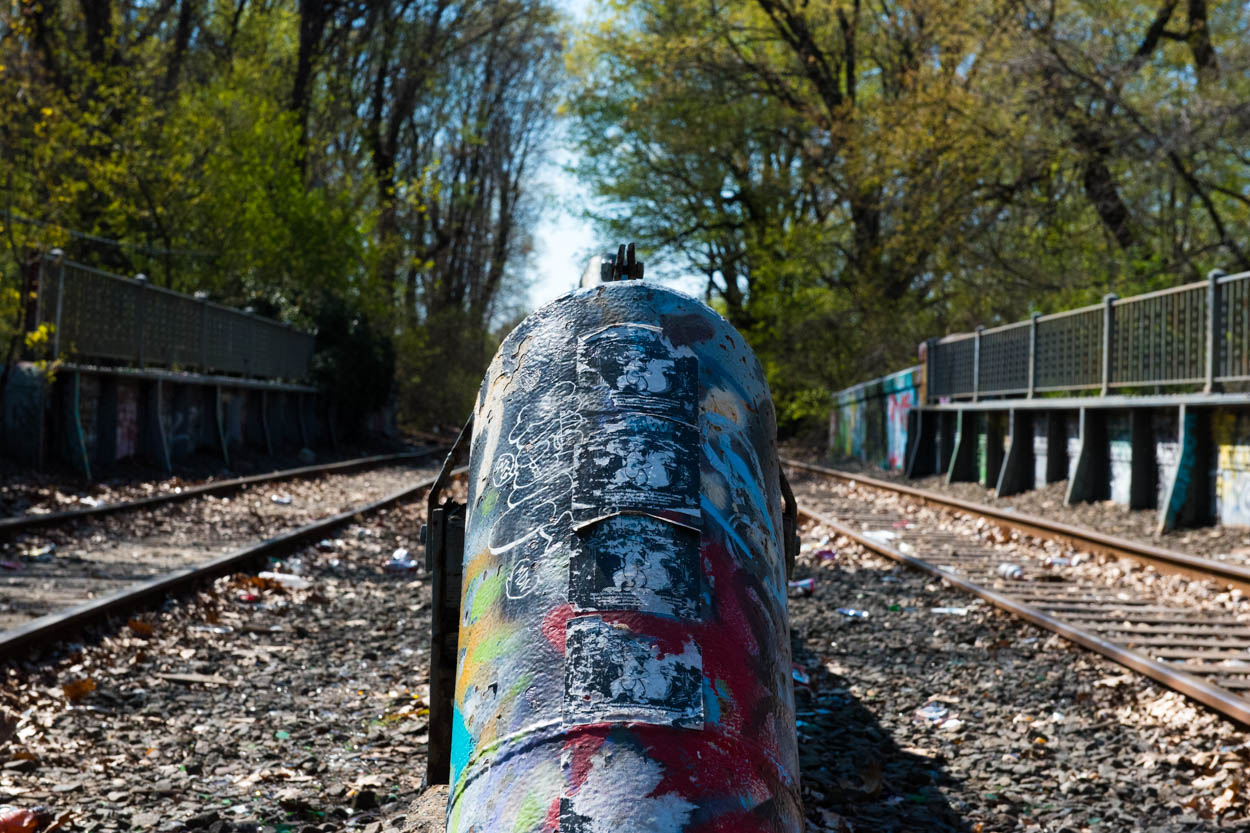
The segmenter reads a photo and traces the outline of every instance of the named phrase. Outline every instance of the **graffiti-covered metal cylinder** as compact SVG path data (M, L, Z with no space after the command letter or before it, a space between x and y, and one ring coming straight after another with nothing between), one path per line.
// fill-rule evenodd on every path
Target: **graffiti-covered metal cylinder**
M787 614L782 511L773 407L760 365L739 334L705 304L675 291L628 279L576 290L528 317L502 344L484 380L474 415L452 745L448 833L640 833L794 831L802 830Z

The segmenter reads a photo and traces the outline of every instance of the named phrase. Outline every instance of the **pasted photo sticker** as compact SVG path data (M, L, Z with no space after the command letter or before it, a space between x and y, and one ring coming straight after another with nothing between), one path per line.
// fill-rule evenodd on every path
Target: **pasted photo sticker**
M684 643L680 652L663 653L656 639L595 616L570 618L566 626L564 721L566 725L625 721L696 728L703 727L701 654L691 637Z
M634 510L672 519L693 526L699 526L699 466L701 449L697 429L690 425L648 415L631 414L620 416L587 433L575 452L576 482L574 494L574 522L592 521L621 511Z
M698 359L692 355L679 355L658 330L636 325L618 325L583 338L579 343L577 361L577 380L579 403L584 412L637 412L653 414L693 425L697 423L698 401Z
M569 601L575 610L623 610L690 619L698 619L700 589L699 532L637 513L612 516L581 529L579 543L569 560Z

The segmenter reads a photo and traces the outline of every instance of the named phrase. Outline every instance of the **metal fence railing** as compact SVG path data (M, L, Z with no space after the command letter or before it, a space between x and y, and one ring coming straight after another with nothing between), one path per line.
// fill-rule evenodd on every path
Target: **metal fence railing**
M277 321L162 288L73 262L46 260L39 271L36 323L52 325L53 352L76 359L112 361L140 367L157 366L297 381L308 376L314 345L314 336Z
M1119 389L1152 387L1194 387L1209 392L1224 382L1250 382L1250 272L1243 272L1122 299L1110 294L1099 304L1049 315L1035 315L1028 321L948 336L926 342L925 357L928 402L944 398L973 398L1096 390L1103 394Z

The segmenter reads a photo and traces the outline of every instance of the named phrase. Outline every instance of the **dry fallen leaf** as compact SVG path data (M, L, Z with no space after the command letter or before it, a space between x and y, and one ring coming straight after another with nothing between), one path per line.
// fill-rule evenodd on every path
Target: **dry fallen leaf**
M90 677L86 677L63 685L62 690L66 698L72 703L76 703L95 690L97 686L95 681Z
M132 618L127 623L129 629L136 634L142 637L151 637L154 632L154 627L148 623L138 619Z

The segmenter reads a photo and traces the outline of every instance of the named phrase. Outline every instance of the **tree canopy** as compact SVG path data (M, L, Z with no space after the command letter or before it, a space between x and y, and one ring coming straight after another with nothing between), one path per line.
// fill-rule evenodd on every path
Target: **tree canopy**
M554 110L564 23L550 0L278 0L85 0L62 3L16 0L0 9L0 277L5 349L13 353L19 267L32 251L61 246L71 258L126 274L145 273L159 286L192 291L319 329L327 348L320 366L325 379L343 378L355 364L334 364L362 343L387 345L355 352L375 356L373 382L398 372L400 397L421 422L459 422L467 410L465 378L477 377L488 357L490 324L524 289L517 276L527 257L535 196L531 173ZM387 397L388 383L343 387L345 402L371 408Z
M577 39L568 56L582 175L602 199L597 221L614 236L636 238L674 271L702 275L708 298L747 334L764 361L784 417L795 420L827 412L829 391L911 362L922 338L1087 302L1110 290L1121 294L1194 280L1213 267L1250 269L1244 236L1250 199L1247 15L1243 5L1174 0L1099 3L1057 0L639 0L601 7L597 25Z

